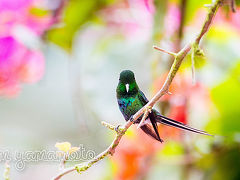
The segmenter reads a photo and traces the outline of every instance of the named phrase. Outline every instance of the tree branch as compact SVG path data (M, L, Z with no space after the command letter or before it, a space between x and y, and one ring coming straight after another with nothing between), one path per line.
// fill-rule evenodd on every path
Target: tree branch
M128 129L133 123L135 121L150 108L154 106L154 105L163 95L167 94L170 86L183 60L189 52L191 49L193 44L198 45L199 45L200 41L204 35L208 30L213 20L215 14L219 6L221 6L224 0L216 0L211 6L208 13L202 28L200 32L193 42L188 44L177 53L175 54L174 52L175 58L164 84L162 87L152 99L142 108L133 116L131 120L127 121L121 128L110 125L107 123L103 122L102 125L103 124L107 127L112 130L114 129L115 130L117 134L111 145L104 151L98 155L93 159L83 164L78 164L73 167L68 168L59 173L56 177L53 178L53 180L58 180L63 176L67 174L76 170L76 171L80 173L87 170L89 168L94 164L104 158L108 155L113 155L122 137ZM173 55L173 53L169 53L168 51L162 50L167 53Z
M177 54L163 49L159 47L155 46L153 46L153 48L159 51L166 53L175 57L176 57Z
M145 110L144 114L140 122L137 127L138 128L140 128L144 123L144 122L147 118L149 114L150 112L151 114L152 107L148 106L150 107L146 107Z

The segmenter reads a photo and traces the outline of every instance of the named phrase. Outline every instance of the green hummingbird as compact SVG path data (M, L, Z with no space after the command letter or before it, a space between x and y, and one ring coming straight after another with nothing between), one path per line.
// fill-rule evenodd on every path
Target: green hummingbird
M132 120L132 116L137 112L145 105L148 103L148 100L144 94L139 88L136 82L133 72L129 70L125 70L120 73L120 75L119 82L116 91L119 108L124 117L126 121L131 120ZM159 135L157 123L160 123L169 126L175 127L180 129L187 130L192 132L206 135L213 136L214 135L209 134L205 131L199 130L177 121L164 116L160 114L157 110L153 109L152 110L141 127L140 127L145 133L158 141L163 142ZM141 120L143 115L137 119L134 123L140 123Z

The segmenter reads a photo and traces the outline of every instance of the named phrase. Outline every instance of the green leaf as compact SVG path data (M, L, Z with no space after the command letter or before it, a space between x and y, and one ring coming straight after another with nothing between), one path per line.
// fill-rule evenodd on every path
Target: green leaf
M198 69L202 68L206 63L206 57L204 56L195 56L194 59L195 64L195 68ZM191 63L192 65L191 58L191 54L188 54L182 64L181 69L182 70L191 68Z
M47 39L53 42L66 50L70 52L71 51L73 42L76 32L83 28L84 25L89 22L96 22L96 19L98 19L98 11L104 8L109 4L115 2L112 0L70 0L64 10L63 24L65 24L61 27L57 27L48 31L47 35Z
M226 80L211 90L211 96L214 103L219 113L215 113L215 117L213 118L220 124L216 124L216 126L220 126L220 127L222 134L227 135L233 135L240 132L240 119L239 121L240 113L239 109L240 95L239 96L240 88L240 64L237 64L237 65L230 73L229 77L226 78Z
M187 23L193 19L195 17L196 13L199 9L203 9L205 8L207 13L207 9L204 6L206 4L210 4L213 2L210 0L203 0L199 1L195 0L190 0L192 1L187 1L186 13L186 17L185 22Z
M33 7L29 10L30 14L40 17L42 17L48 15L49 11L44 9L42 9L35 7Z
M162 154L167 156L174 155L179 155L183 154L184 151L182 146L181 144L174 141L171 141L167 142L162 150Z
M213 144L212 148L210 153L205 155L196 162L196 166L203 172L203 179L222 180L228 179L229 180L235 180L240 179L240 173L239 169L240 159L240 152L239 143L233 142L235 143L228 144L227 142L223 141L222 143L218 144Z

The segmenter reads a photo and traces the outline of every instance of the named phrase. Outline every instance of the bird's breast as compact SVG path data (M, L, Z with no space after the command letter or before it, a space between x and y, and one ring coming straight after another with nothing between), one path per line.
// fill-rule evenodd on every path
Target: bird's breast
M130 118L133 115L140 109L141 109L142 106L140 102L137 98L132 97L130 98L122 98L118 100L119 107L126 120Z

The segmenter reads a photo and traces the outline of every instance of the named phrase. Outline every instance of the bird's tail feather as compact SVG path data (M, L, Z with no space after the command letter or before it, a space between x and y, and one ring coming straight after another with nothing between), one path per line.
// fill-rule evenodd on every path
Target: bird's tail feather
M144 124L146 125L144 125L140 127L145 133L149 135L153 138L157 140L162 143L163 141L154 131L150 126L151 125Z
M157 117L158 118L156 118L158 122L168 126L176 127L177 128L182 129L196 133L210 136L215 136L213 135L212 135L205 131L196 129L189 126L185 124L174 120L161 115L158 112Z
M150 113L149 116L150 121L153 127L154 131L158 138L158 142L159 140L161 143L161 139L159 135L157 123L156 121L153 113Z

